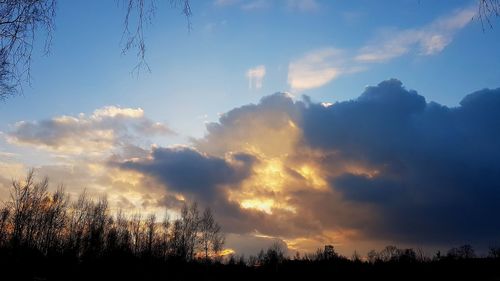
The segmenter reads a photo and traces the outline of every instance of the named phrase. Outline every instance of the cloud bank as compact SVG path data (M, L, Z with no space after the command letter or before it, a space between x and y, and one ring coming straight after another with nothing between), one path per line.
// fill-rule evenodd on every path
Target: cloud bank
M49 177L53 186L64 185L66 189L74 198L85 189L93 196L107 196L114 208L122 208L129 212L135 212L139 209L151 212L156 211L155 201L148 198L154 192L155 182L149 182L138 173L125 172L109 163L144 157L148 154L154 139L170 136L175 133L165 125L154 121L147 117L143 109L139 108L128 108L113 106L106 106L95 110L91 114L66 115L35 121L21 121L13 124L10 132L0 132L0 145L7 150L13 149L16 153L9 153L7 158L0 152L0 199L5 199L5 194L9 194L10 179L24 177L25 171L30 168L36 168L37 174Z
M327 106L310 100L296 101L286 94L275 94L263 98L259 104L239 107L223 115L218 123L209 124L207 136L192 143L202 153L190 149L177 151L168 149L154 150L152 160L144 160L143 166L124 164L127 168L152 175L177 192L196 193L198 198L218 198L220 204L214 208L225 223L234 222L233 217L241 221L235 225L224 225L234 233L246 233L253 231L275 237L280 237L298 247L309 239L316 241L346 243L368 239L398 243L441 245L465 242L487 245L496 241L500 223L491 220L491 215L499 212L500 150L497 145L500 139L500 89L479 91L466 96L458 107L448 107L427 101L415 91L405 89L400 81L393 79L368 88L356 99ZM240 152L253 160L242 163L243 170L236 169L223 157ZM194 179L183 176L192 175Z
M21 121L14 124L14 130L9 133L8 138L9 142L17 144L35 146L46 149L75 154L86 153L99 153L131 142L139 135L151 137L157 135L171 134L174 132L161 123L155 122L144 116L144 111L140 108L135 109L131 108L122 108L114 106L108 106L95 110L92 114L88 116L82 113L77 116L67 116L65 115L39 121Z
M498 121L500 117L500 89L479 91L466 96L457 108L450 108L434 103L426 103L425 99L414 91L405 90L399 80L390 80L368 88L359 98L353 101L339 103L327 108L312 104L304 116L304 137L307 144L325 151L336 151L340 161L353 161L370 169L373 173L345 173L337 177L333 176L328 179L332 189L341 193L344 199L358 204L371 206L380 214L381 220L371 228L366 229L369 235L413 242L478 241L486 243L497 239L499 224L489 219L490 214L500 211L495 202L500 198L499 182L500 166L495 159L500 156L500 150L495 145L500 139L500 129Z
M231 235L231 241L249 240L242 244L250 252L252 241L261 248L263 241L283 241L291 251L309 251L323 244L333 244L347 255L355 249L366 250L388 243L445 248L462 242L484 247L497 243L500 226L494 215L500 212L500 147L500 89L485 89L466 95L458 107L449 107L428 101L416 91L406 89L399 80L392 79L368 88L356 99L328 104L313 101L307 97L297 101L287 93L278 93L262 98L260 102L236 108L222 115L218 122L208 124L206 135L187 146L161 147L122 146L122 155L101 155L90 160L72 161L69 166L47 165L42 167L43 172L64 178L78 177L80 187L91 178L91 185L109 194L115 207L155 209L167 208L175 213L184 200L196 200L203 206L211 206L225 231ZM50 147L46 150L73 156L71 148L63 151L59 147L80 146L82 142L74 140L78 132L84 141L88 136L114 147L126 142L100 134L93 134L94 130L109 130L121 140L131 139L131 131L158 133L155 124L136 109L104 108L86 116L55 118L45 121L18 123L7 136L16 140L13 145ZM92 149L100 148L92 143Z

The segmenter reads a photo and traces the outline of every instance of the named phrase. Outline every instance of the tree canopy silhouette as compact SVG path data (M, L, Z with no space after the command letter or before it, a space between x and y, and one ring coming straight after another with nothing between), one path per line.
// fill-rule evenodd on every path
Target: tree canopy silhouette
M333 245L327 245L311 254L297 254L291 258L287 256L286 244L275 242L255 256L231 255L225 258L221 254L224 243L224 235L211 210L207 207L201 214L197 203L186 204L181 208L178 218L172 220L166 214L161 221L153 214L145 216L139 213L128 215L121 211L112 213L106 198L93 199L84 191L75 201L71 199L62 186L50 192L48 178L37 179L32 169L24 180L12 180L10 199L0 207L0 263L2 267L2 280L162 280L166 279L181 280L260 280L264 279L289 280L309 280L331 278L350 280L382 277L386 280L400 280L402 276L407 280L445 279L470 280L490 280L500 274L500 251L498 247L492 247L487 257L478 256L470 244L450 249L445 256L439 252L433 257L427 257L420 249L400 248L390 245L379 251L370 251L365 259L355 252L351 260L338 253Z
M54 28L54 21L56 9L56 0L6 0L0 2L0 99L4 99L8 96L18 92L22 81L30 79L31 62L35 36L41 34L45 41L45 52L48 52L50 45Z

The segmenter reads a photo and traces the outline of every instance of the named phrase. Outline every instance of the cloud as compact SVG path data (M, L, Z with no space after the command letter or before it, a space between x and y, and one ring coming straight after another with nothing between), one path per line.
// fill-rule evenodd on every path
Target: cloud
M299 117L300 107L289 94L278 93L262 98L258 104L236 108L222 115L218 123L207 124L208 133L204 139L193 140L193 147L175 148L154 148L150 155L136 160L122 163L121 167L126 170L132 170L145 174L145 179L152 178L164 185L168 192L180 193L187 198L196 200L203 205L209 205L217 213L217 219L227 233L246 234L257 231L266 235L285 235L294 237L318 230L318 224L313 220L303 220L305 213L289 192L306 188L312 188L301 175L288 178L290 174L298 174L285 166L287 154L292 153L300 136L296 124ZM314 177L314 171L306 171L306 177ZM164 204L174 205L171 199Z
M5 180L9 181L13 178L22 178L28 168L36 167L37 174L41 176L49 176L52 187L63 184L74 199L85 188L91 196L99 196L106 195L112 208L125 208L125 212L134 212L140 209L149 212L158 212L159 203L154 207L154 201L143 197L144 192L158 198L164 195L164 189L157 183L144 178L140 173L119 169L110 163L121 162L127 159L141 159L150 154L151 138L170 135L174 133L163 124L154 121L146 117L144 111L139 108L125 108L113 106L107 106L96 110L89 114L81 114L74 116L61 116L35 121L21 121L14 124L11 131L0 135L9 142L6 147L16 152L15 157L4 157L0 155L0 167L4 164L8 172L0 174L0 183ZM4 198L0 190L0 198Z
M500 140L500 132L497 120L500 120L500 89L479 91L464 98L459 107L450 108L434 103L426 103L424 98L413 91L405 90L399 80L387 80L374 87L368 87L357 100L341 102L329 107L311 104L303 118L304 139L309 146L336 153L336 161L353 164L364 168L354 172L350 171L328 177L332 189L342 194L343 198L360 206L369 206L380 215L376 224L364 228L368 235L402 241L436 243L467 241L486 244L492 242L500 225L489 219L490 214L499 212L500 208L494 202L500 198L500 192L496 187L500 179L500 166L496 160L500 155L500 151L495 144Z
M414 51L418 54L424 56L434 55L444 50L452 41L455 34L469 23L475 14L475 10L471 8L458 10L449 15L436 19L431 23L419 28L386 31L367 44L354 51L335 48L331 47L313 50L299 58L290 62L288 69L288 83L292 91L298 92L323 86L343 75L361 72L368 69L367 64L386 62Z
M222 115L217 123L207 124L207 135L201 139L193 140L192 147L176 148L154 148L150 154L132 161L122 162L119 166L125 171L135 171L144 175L143 180L154 181L162 184L170 195L163 196L157 203L172 207L178 205L177 196L181 195L188 200L196 200L203 206L210 206L214 211L225 232L242 237L254 237L256 232L261 237L273 237L290 241L294 250L307 251L314 250L318 245L346 240L344 232L353 225L361 225L359 214L341 201L339 196L333 193L319 169L324 155L320 156L303 146L300 123L306 104L301 101L295 101L288 93L278 93L262 98L259 103L236 108ZM245 246L238 250L252 248Z
M340 66L343 59L341 50L332 48L326 48L324 49L319 49L308 53L304 56L298 59L293 61L289 64L288 75L288 82L293 91L298 91L320 87L328 83L346 71Z
M136 161L128 161L120 165L123 168L138 171L155 177L161 182L165 183L170 190L182 193L186 193L195 195L196 199L206 200L216 196L217 188L221 185L236 184L249 176L254 159L250 155L238 154L234 155L228 160L203 154L191 148L183 147L175 148L153 148L151 154L148 159Z
M294 10L303 11L301 12L317 11L319 8L319 3L315 0L287 0L287 5L289 9Z
M361 244L365 249L384 243L448 247L452 244L468 242L478 246L486 246L496 241L500 222L490 218L499 212L500 152L500 89L484 89L466 96L457 107L447 107L427 100L416 91L406 89L399 80L391 79L366 88L358 98L329 105L305 97L300 101L285 93L277 93L262 98L258 103L241 106L221 115L217 122L207 124L206 135L182 147L142 147L134 145L135 132L144 119L144 113L137 109L104 108L88 116L59 117L37 122L18 130L16 125L11 137L19 137L19 144L50 147L49 153L66 146L75 145L77 132L84 139L95 136L94 129L109 130L119 138L103 139L107 144L121 147L122 156L106 155L82 161L75 154L67 153L74 160L59 164L47 164L40 167L40 174L56 179L65 179L72 192L85 186L108 195L113 207L138 208L156 211L163 207L176 210L184 200L196 200L203 206L211 206L223 228L241 247L240 251L254 251L250 244L263 245L259 238L274 238L284 241L292 251L310 251L324 244L333 244L344 253L350 253ZM3 175L18 165L1 163L0 187L9 183ZM0 197L8 193L0 189ZM249 245L238 241L248 239Z
M317 11L320 7L319 3L315 0L295 0L277 1L255 0L216 0L212 3L217 7L221 7L238 6L241 10L250 11L254 11L266 9L270 8L278 3L279 3L278 7L283 7L287 9L302 12L308 12Z
M240 0L215 0L214 3L215 6L228 6L236 4L240 2Z
M220 7L238 6L241 10L250 11L260 10L269 8L270 7L272 3L270 1L262 0L215 0L214 3L215 6Z
M500 212L498 183L500 172L498 144L500 140L500 89L479 91L466 96L458 107L448 107L427 101L415 91L405 89L400 81L393 79L367 88L358 98L326 106L306 98L302 101L295 100L287 94L279 93L262 98L258 104L236 108L221 116L219 122L209 124L205 138L192 141L193 148L174 149L170 148L154 149L150 157L124 164L138 171L154 177L168 186L169 190L189 195L215 207L218 219L228 233L247 235L254 233L281 238L293 249L331 243L347 251L352 251L357 244L398 243L413 245L449 245L465 242L486 246L495 241L500 224L490 219L491 215ZM252 160L234 159L235 154Z
M293 255L294 253L289 252L287 245L284 241L276 237L269 237L256 234L244 234L246 235L238 234L229 234L226 238L226 246L232 249L239 254L244 253L247 255L252 255L257 256L260 250L264 250L264 251L274 244L276 243L280 245L284 251L284 255Z
M139 108L135 109L131 108L123 108L112 106L108 106L96 110L90 115L80 114L77 116L67 116L65 115L39 121L21 121L14 124L14 129L6 135L10 143L28 146L33 146L50 150L73 154L90 153L100 153L107 152L119 146L124 146L131 143L138 137L172 134L173 132L163 124L155 122L144 116L144 111Z
M298 137L298 131L295 125L300 114L300 110L296 105L290 95L286 93L276 93L269 96L263 97L257 105L246 105L232 110L222 115L218 122L210 123L207 124L207 133L205 137L201 139L193 140L193 145L200 150L212 155L216 155L222 157L228 152L233 152L237 151L254 154L257 153L273 157L285 154L295 146L295 142Z
M248 80L249 84L249 89L261 89L263 84L263 80L266 74L266 68L264 65L260 65L253 68L251 68L246 72L246 76Z
M249 11L256 10L260 10L268 8L270 6L270 2L265 0L250 0L241 5L241 9Z
M466 9L458 10L447 16L440 18L425 26L420 28L409 29L387 32L378 38L372 43L365 46L360 49L354 59L359 62L368 63L384 62L401 56L415 49L421 55L434 55L444 50L446 46L451 43L456 32L465 27L472 19L476 12L472 7Z

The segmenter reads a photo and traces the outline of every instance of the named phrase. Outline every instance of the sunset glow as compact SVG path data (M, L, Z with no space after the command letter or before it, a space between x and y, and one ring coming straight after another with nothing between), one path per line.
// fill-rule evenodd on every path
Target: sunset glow
M138 214L155 215L158 229L188 215L182 209L196 201L200 217L208 207L228 239L221 249L220 256L254 255L274 244L284 248L286 254L310 253L332 244L339 253L349 258L356 249L364 258L369 250L391 245L419 248L432 253L468 242L484 255L499 242L500 223L491 216L499 213L500 153L500 62L499 17L493 17L491 29L478 19L477 0L439 1L347 1L287 0L279 1L233 0L191 1L192 14L178 16L183 10L169 5L170 1L158 1L158 13L138 37L145 39L144 46L133 39L127 52L127 29L122 30L127 8L110 1L59 1L50 55L45 57L42 40L33 45L30 79L20 79L23 91L0 96L0 203L11 199L13 180L23 179L32 168L38 180L48 177L50 193L62 186L73 204L83 192L93 200L107 200L110 215L116 223L119 212L129 219ZM0 71L0 94L10 89L3 79L3 67Z

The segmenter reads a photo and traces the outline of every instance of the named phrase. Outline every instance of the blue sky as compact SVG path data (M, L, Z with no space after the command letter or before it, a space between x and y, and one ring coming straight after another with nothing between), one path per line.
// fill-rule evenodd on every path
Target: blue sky
M12 96L0 105L0 199L7 198L11 178L22 176L29 167L36 167L39 174L49 176L53 184L64 183L73 196L86 188L92 194L106 194L114 210L155 212L161 217L165 208L174 215L183 201L197 200L202 206L212 206L228 236L227 247L239 253L253 253L277 238L292 251L310 251L328 242L345 254L393 244L442 249L462 242L485 248L494 241L499 225L486 222L489 214L498 212L499 152L500 72L500 21L494 17L492 30L476 19L477 1L405 0L401 1L231 0L192 0L191 31L181 11L160 0L155 18L145 31L147 48L146 57L152 72L132 73L138 61L133 49L125 55L120 52L125 10L114 1L58 1L56 28L49 56L43 56L39 39L33 55L31 85L25 85L23 95Z
M33 120L57 115L87 113L106 105L143 108L153 119L166 122L183 136L202 136L204 132L204 121L216 121L219 113L225 112L236 106L258 101L262 96L281 91L291 92L298 97L302 94L310 95L313 100L333 102L355 98L368 85L374 85L387 78L398 78L409 88L416 89L429 100L452 106L456 106L464 95L478 89L499 87L500 61L492 58L500 47L498 28L482 30L479 21L472 21L452 34L452 40L443 50L431 55L422 55L416 46L406 53L381 63L369 64L366 70L340 76L319 87L297 91L290 88L287 78L290 63L320 49L334 48L352 53L384 36L383 33L395 34L403 30L421 28L460 9L474 7L475 1L408 1L372 1L252 1L193 1L192 31L187 31L186 20L177 9L171 9L166 3L160 3L153 24L146 29L147 60L153 72L135 76L130 72L137 61L133 52L122 56L120 44L124 11L115 1L63 1L59 3L53 43L50 55L45 57L35 54L32 71L33 85L24 87L24 95L9 99L1 110L2 130L18 120ZM262 64L266 70L261 89L250 89L245 72ZM342 54L331 61L341 60L352 54Z

